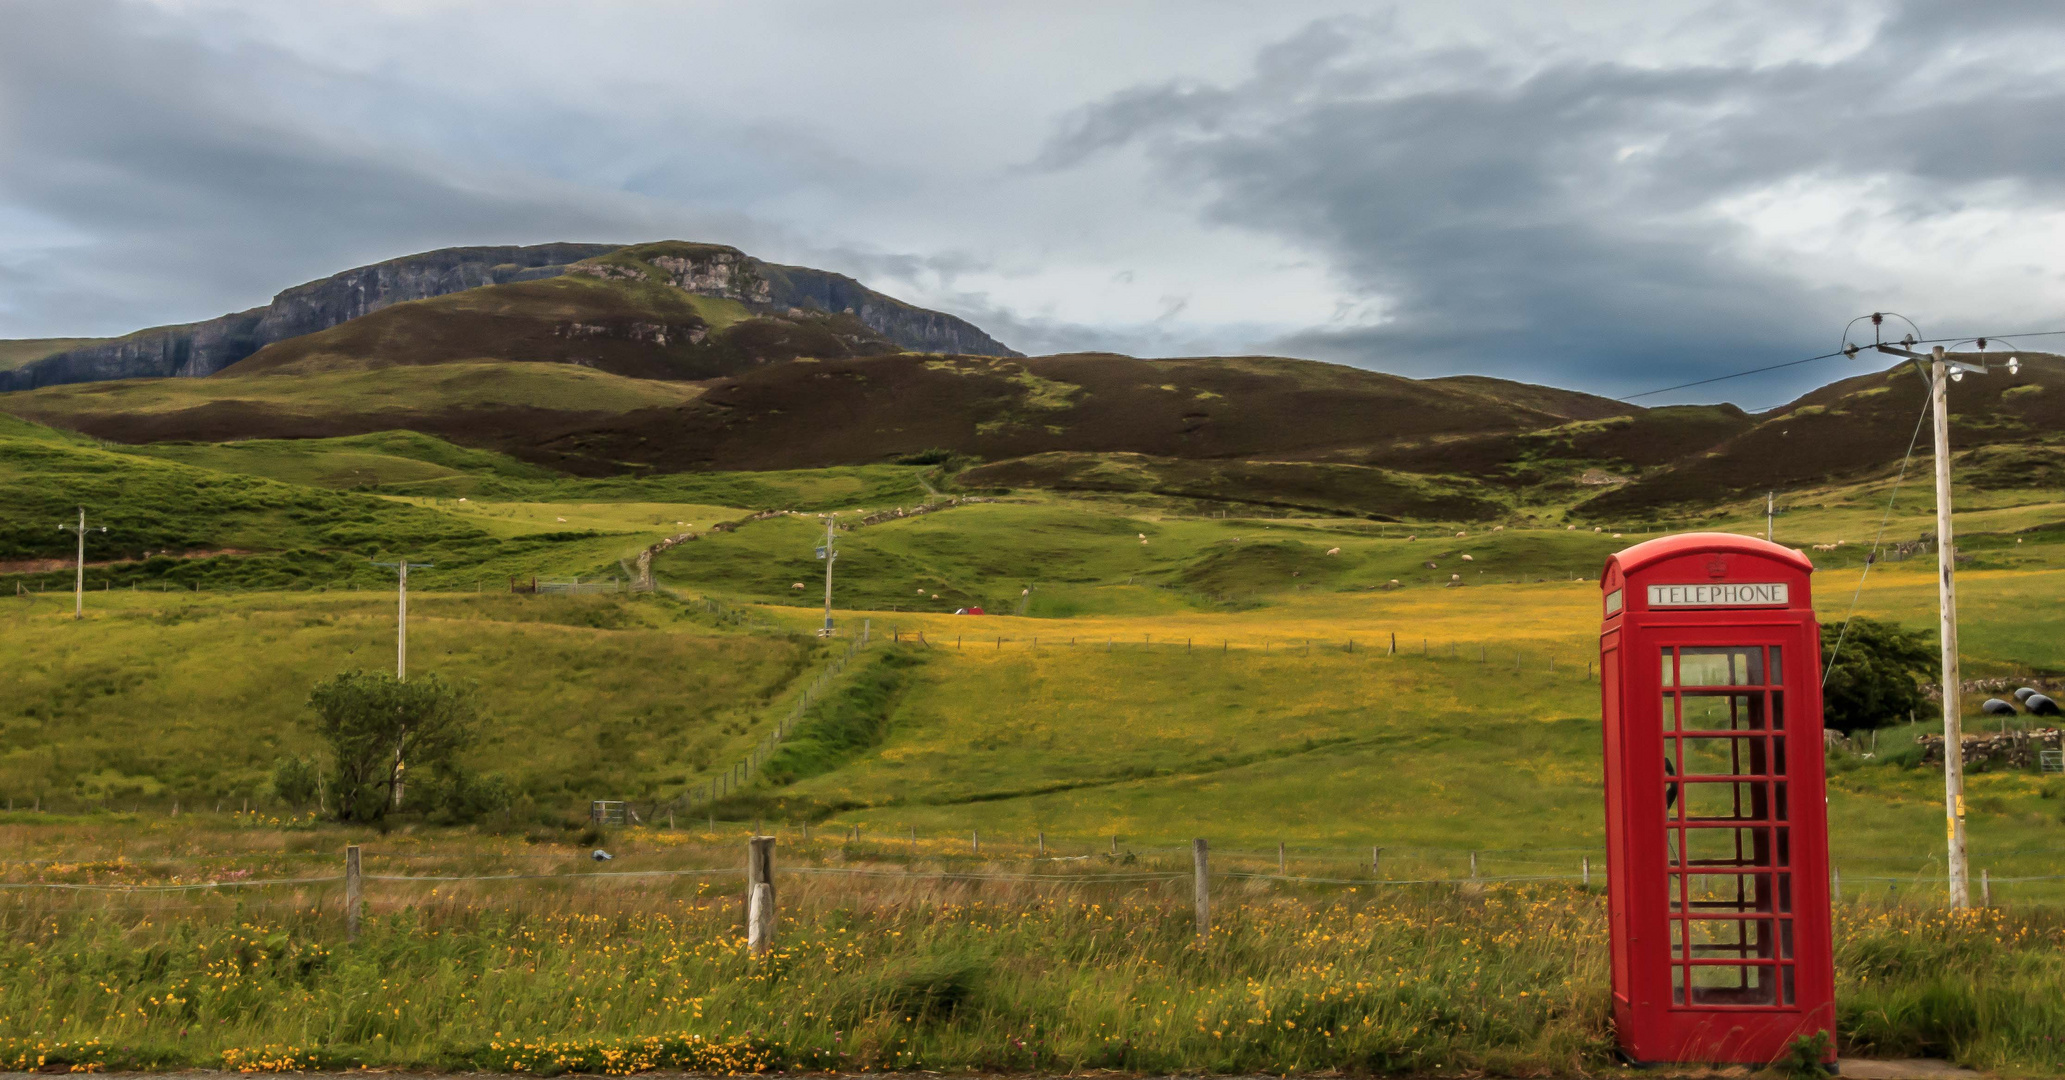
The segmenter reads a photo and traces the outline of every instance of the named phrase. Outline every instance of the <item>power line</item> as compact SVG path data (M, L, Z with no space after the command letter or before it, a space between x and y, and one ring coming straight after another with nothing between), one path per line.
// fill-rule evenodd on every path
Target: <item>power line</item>
M1676 390L1699 386L1733 379L1749 375L1796 366L1845 354L1840 350L1828 354L1761 367L1726 375L1681 384L1627 396L1615 399L1621 401L1630 401L1640 398L1658 395Z
M1679 390L1721 382L1756 374L1792 367L1845 355L1845 349L1829 353L1755 368L1724 375L1703 379L1621 397L1614 400L1626 402ZM2030 338L2044 336L2065 336L2065 330L2053 330L2001 335L1990 334L1915 340L1914 344L1954 343L1982 339L1986 340L2011 341L2017 338Z

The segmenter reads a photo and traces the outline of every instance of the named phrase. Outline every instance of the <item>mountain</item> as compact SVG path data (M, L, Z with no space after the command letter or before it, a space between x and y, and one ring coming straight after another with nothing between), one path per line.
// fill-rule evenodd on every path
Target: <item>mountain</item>
M271 347L352 323L405 304L466 293L579 276L590 280L666 284L681 294L737 301L753 312L849 316L880 347L1006 356L1017 355L972 325L954 317L905 304L843 276L819 270L766 263L724 246L670 242L632 246L562 243L515 247L446 248L354 269L280 292L269 305L196 323L154 328L113 339L85 342L25 359L10 370L0 362L0 391L115 379L209 376ZM614 322L561 328L569 338L666 333L666 326L615 305L603 305ZM30 353L31 342L0 343L0 356ZM588 313L575 304L574 317Z
M127 444L352 437L407 430L584 478L893 464L945 464L963 490L1026 488L1126 493L1413 519L1476 520L1547 512L1615 522L1689 515L1771 490L1796 490L1881 477L1901 463L1922 412L1922 382L1905 365L1844 379L1761 415L1723 404L1645 408L1577 391L1467 374L1420 380L1340 365L1267 356L1148 359L1097 353L1021 357L965 321L896 301L837 274L764 262L725 245L668 243L449 249L378 264L285 291L264 309L103 342L9 342L0 351L26 389L0 394L0 413ZM2025 354L2022 375L1967 378L1951 388L1959 466L1989 485L2010 489L2065 485L2065 359ZM208 377L59 382L130 369Z

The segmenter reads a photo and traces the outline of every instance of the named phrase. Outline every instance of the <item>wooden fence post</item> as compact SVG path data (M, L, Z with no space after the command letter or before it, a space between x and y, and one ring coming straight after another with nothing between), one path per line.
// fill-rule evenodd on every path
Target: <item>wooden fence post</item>
M1206 838L1196 838L1193 842L1194 880L1195 934L1202 939L1210 933L1210 909L1208 855L1208 846Z
M1589 890L1590 874L1590 864L1589 855L1584 855L1581 860L1581 870L1582 886Z
M1842 898L1839 867L1832 865L1830 877L1832 902L1840 903Z
M357 940L360 928L360 910L362 899L361 870L361 855L359 845L349 845L346 850L345 869L345 891L347 934L349 939Z
M1284 842L1280 840L1278 845L1279 863L1279 876L1283 876L1287 874L1287 865L1286 846Z
M1380 864L1381 846L1373 846L1371 850L1372 851L1370 868L1373 874L1377 873L1380 869Z
M1470 852L1469 859L1470 877L1473 881L1477 879L1479 875L1478 860L1478 853L1474 850Z
M1040 856L1044 857L1046 853L1046 847L1044 841L1044 832L1042 831L1037 833L1037 838L1038 852Z
M1111 853L1115 855L1118 851L1118 838L1117 834L1113 834L1111 838Z
M1981 908L1991 907L1990 894L1990 872L1982 867L1981 874Z
M774 857L775 837L755 836L749 839L747 858L748 898L748 952L756 957L763 956L772 950L775 928L776 899L774 885Z
M971 830L971 854L979 854L979 830Z

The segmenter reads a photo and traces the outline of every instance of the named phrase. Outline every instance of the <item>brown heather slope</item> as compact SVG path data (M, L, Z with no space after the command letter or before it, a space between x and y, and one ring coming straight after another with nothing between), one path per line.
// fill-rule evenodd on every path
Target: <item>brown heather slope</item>
M642 410L508 452L542 462L552 457L635 463L662 470L797 468L878 462L938 449L994 460L1057 451L1136 453L1193 460L1264 456L1321 460L1438 436L1521 431L1557 425L1563 418L1425 382L1318 362L1257 357L1145 360L1099 353L1012 359L899 354L770 365L711 382L704 396L679 406Z
M1911 366L1903 365L1839 381L1809 393L1790 405L1755 418L1745 430L1703 451L1689 452L1674 465L1581 503L1578 512L1606 517L1669 508L1711 504L1753 493L1825 484L1863 477L1898 465L1915 434L1926 400L1926 383ZM2065 357L2024 353L2021 375L2012 378L2003 370L1954 382L1949 389L1952 451L1999 447L1984 457L1998 486L2038 485L2065 434ZM1923 430L1915 448L1918 459L1930 455L1929 434ZM2018 467L2015 448L2035 453Z
M1467 390L1496 400L1573 420L1593 420L1625 415L1638 410L1618 400L1561 388L1476 375L1438 376L1425 381L1444 387Z

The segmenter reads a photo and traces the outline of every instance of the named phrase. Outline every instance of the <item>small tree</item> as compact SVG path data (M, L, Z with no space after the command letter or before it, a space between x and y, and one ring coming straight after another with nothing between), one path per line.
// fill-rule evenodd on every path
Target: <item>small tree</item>
M1828 664L1823 692L1825 727L1848 733L1902 722L1909 714L1926 715L1933 709L1921 693L1920 684L1932 672L1939 658L1931 636L1902 629L1897 623L1862 617L1852 618L1846 633L1840 623L1821 627L1824 663ZM1839 635L1841 639L1841 653L1835 652Z
M382 672L350 671L326 679L313 689L309 702L317 717L318 732L330 745L333 759L337 818L349 821L377 821L403 803L405 771L447 769L455 756L473 743L480 714L470 691L433 673L405 683Z

